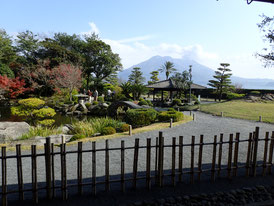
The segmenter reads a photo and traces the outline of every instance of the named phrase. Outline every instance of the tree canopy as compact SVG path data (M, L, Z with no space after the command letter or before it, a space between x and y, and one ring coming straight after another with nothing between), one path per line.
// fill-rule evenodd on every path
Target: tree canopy
M161 67L159 70L160 72L165 73L166 77L166 79L168 79L171 73L175 72L176 70L176 68L174 68L174 63L170 62L171 61L166 61Z

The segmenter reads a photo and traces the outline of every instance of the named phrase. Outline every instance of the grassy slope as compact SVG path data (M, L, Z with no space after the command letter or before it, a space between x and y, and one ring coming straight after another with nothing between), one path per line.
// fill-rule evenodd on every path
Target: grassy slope
M239 100L233 100L235 101L231 101L222 103L217 103L205 105L201 105L201 111L208 113L210 113L216 115L220 115L222 111L223 113L224 111L224 116L243 119L253 120L257 121L259 120L259 116L262 116L263 122L274 123L274 103L252 103Z

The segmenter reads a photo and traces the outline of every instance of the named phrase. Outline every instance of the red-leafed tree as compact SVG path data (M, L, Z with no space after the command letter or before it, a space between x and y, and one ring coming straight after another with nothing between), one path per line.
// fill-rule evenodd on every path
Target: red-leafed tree
M25 88L25 81L22 79L21 81L19 77L13 78L12 79L7 77L8 76L1 76L0 74L0 88L2 89L6 92L5 95L6 97L11 98L15 98L19 95L25 93L25 92L30 90L30 88Z
M53 83L56 87L63 88L67 88L69 89L70 97L70 101L72 101L72 92L73 90L78 88L81 87L82 83L82 73L80 68L69 64L61 64L60 66L53 69L52 72L53 78Z

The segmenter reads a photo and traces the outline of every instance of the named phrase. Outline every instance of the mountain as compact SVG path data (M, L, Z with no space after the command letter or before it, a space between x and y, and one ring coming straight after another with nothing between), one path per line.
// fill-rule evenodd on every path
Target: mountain
M180 73L185 70L189 70L189 65L192 65L192 72L193 82L200 85L207 86L208 80L212 79L215 72L214 70L199 63L191 59L187 58L178 59L167 56L162 57L160 56L155 56L147 60L122 71L117 75L123 80L128 80L128 77L134 67L140 67L143 74L146 79L146 83L149 80L151 75L150 72L157 70L167 61L170 61L174 63L174 66ZM231 78L233 84L235 83L242 84L243 88L250 89L274 89L274 79L250 79L233 76ZM159 73L160 80L165 80L165 73Z

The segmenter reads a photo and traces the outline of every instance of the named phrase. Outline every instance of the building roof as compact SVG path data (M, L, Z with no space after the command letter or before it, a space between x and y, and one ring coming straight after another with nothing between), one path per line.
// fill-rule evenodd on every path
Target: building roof
M175 86L175 82L170 79L167 80L159 81L153 84L145 86L148 88L161 89L178 89ZM191 84L191 89L205 89L208 88L194 83Z

